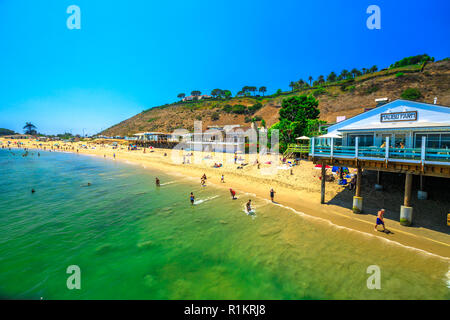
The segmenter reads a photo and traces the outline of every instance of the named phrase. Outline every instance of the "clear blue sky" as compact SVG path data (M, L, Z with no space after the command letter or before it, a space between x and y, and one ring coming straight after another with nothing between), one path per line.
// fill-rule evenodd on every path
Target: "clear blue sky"
M235 94L243 85L267 86L269 94L280 88L287 91L290 81L346 69L376 66L382 68L406 56L427 53L439 60L450 55L450 18L450 1L385 0L307 1L296 0L288 1L244 0L172 1L138 0L117 1L95 0L0 0L0 127L21 131L25 121L31 121L37 126L39 132L51 134L65 132L93 134L148 108L175 101L179 92L190 93L194 88L209 94L213 88L229 89ZM371 3L381 7L381 30L368 30L366 9ZM67 7L74 4L81 8L81 30L70 30L66 27Z

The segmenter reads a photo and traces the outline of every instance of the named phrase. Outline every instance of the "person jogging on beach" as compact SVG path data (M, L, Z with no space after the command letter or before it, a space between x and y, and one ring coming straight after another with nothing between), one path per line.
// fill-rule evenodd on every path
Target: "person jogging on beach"
M274 192L273 188L271 188L270 193L270 197L272 202L274 202L274 198L275 190Z
M193 205L195 200L195 197L192 191L190 194L190 200L192 205Z
M377 216L376 224L374 228L375 231L379 231L377 229L377 226L381 224L383 227L383 233L386 229L385 228L384 219L385 209L380 209L382 210L378 211Z

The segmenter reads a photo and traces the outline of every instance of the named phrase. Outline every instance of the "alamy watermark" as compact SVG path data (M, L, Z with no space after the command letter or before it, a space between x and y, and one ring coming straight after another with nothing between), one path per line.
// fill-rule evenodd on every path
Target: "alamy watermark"
M366 24L367 28L371 30L377 29L381 29L381 10L379 6L375 5L371 5L367 8L366 13L371 15L367 18Z
M67 274L71 274L67 279L66 284L68 289L71 290L76 289L80 290L81 288L81 271L79 266L77 265L71 265L67 267L66 272Z
M67 8L66 13L71 15L67 18L66 24L68 29L70 30L77 29L81 29L81 11L78 5L71 5Z
M369 267L368 265L366 272L367 274L371 274L368 278L366 284L368 289L372 290L375 289L380 290L381 288L381 270L379 266L377 265L370 265Z

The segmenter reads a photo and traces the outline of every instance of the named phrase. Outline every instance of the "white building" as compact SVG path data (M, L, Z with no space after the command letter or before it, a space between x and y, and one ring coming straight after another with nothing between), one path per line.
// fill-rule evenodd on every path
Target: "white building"
M389 137L390 147L421 148L422 138L426 137L426 148L450 149L450 108L445 106L402 100L396 100L353 117L340 122L328 127L328 136L332 137L341 137L341 140L337 139L335 141L336 145L349 146L355 146L356 137L358 137L360 147L381 147L386 142L386 138ZM329 143L329 138L328 141L321 141L326 144Z

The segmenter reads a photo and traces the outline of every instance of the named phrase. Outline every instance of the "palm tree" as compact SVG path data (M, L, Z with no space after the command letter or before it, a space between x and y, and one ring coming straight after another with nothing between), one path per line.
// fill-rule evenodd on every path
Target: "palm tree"
M313 79L312 75L311 77L310 75L308 79L310 83L310 87Z
M367 73L367 69L366 68L362 68L362 71L363 75Z
M351 73L352 77L355 78L360 74L360 71L358 69L354 68L353 68L350 73Z
M373 73L378 71L378 67L375 65L370 68L370 72Z
M322 76L321 74L318 78L318 83L321 84L325 82L323 74Z
M335 82L337 77L335 73L333 72L331 72L327 77L327 81L330 82Z
M266 91L267 93L267 88L265 86L261 86L259 89L259 93L260 91L263 95L263 97Z
M182 100L185 96L185 94L183 93L179 93L177 96L178 98Z
M30 122L26 122L26 125L22 128L27 130L25 130L25 134L29 134L31 135L36 134L36 126L34 125Z
M291 86L291 90L294 91L294 89L296 86L295 82L291 81L289 85L290 88Z
M249 89L249 91L254 93L254 96L257 89L255 86L250 86Z
M343 71L342 69L341 76L343 79L347 79L349 75L349 74L348 70L344 69Z

